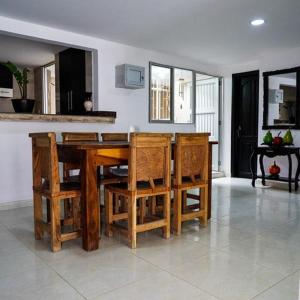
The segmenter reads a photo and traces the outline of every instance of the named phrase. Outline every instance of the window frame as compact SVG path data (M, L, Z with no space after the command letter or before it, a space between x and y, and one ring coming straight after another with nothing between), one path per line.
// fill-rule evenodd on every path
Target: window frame
M192 69L174 66L158 63L150 61L149 64L149 77L148 100L149 106L148 115L149 123L167 124L190 125L194 125L195 123L195 118L196 96L196 73L198 72ZM152 120L151 117L151 84L152 74L151 70L152 66L154 66L166 68L170 69L170 120ZM192 78L193 86L192 91L193 95L192 104L192 122L188 123L175 123L174 118L175 113L174 108L175 110L174 83L174 70L176 69L183 70L192 72Z
M149 113L148 115L149 119L149 123L164 123L169 124L173 123L173 99L172 101L173 95L173 83L172 85L173 79L173 75L174 73L171 66L166 65L157 63L149 62L149 88L148 93ZM152 88L151 82L152 76L151 67L154 66L166 68L170 70L170 120L152 120L151 117L152 109L151 104L151 86Z

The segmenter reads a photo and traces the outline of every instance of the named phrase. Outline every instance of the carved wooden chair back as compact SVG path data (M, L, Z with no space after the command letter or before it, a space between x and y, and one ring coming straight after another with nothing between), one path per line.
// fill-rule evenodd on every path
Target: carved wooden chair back
M85 141L98 141L99 139L99 134L96 132L62 132L63 143L64 142L68 142Z
M80 142L99 141L99 134L96 132L62 132L61 135L62 133L63 142ZM64 179L67 181L70 176L70 171L80 169L80 163L64 163L63 165L63 169Z
M170 173L171 151L171 134L153 133L130 133L130 153L128 165L129 167L129 190L133 191L137 190L137 182L148 182L151 188L155 190L157 184L168 189L170 188Z
M201 181L208 181L208 171L209 149L209 143L208 138L210 134L208 133L176 133L176 141L174 154L175 158L174 173L174 185L181 185L184 180L186 179L194 183Z
M60 184L59 169L57 148L56 141L56 134L53 132L48 132L46 133L34 133L29 135L32 139L32 146L33 156L36 158L33 167L33 174L34 178L40 178L43 180L37 184L41 188L43 183L49 188L50 193L56 193L60 191Z
M126 141L124 142L128 141L128 134L126 133L103 133L101 134L102 140L102 141L106 142L107 141Z

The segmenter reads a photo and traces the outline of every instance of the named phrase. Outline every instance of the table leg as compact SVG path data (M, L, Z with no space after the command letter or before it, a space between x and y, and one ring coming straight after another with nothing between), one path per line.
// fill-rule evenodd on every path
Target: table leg
M297 154L296 152L297 164L298 162L295 178L295 189L297 192L299 184L298 183L299 176L300 170L300 156L299 151Z
M255 168L255 163L256 153L257 152L253 151L250 158L250 167L252 178L252 187L255 187L256 173L258 171L254 170Z
M261 170L262 178L262 184L265 185L265 174L263 162L263 156L265 155L261 154L259 158L260 170Z
M288 154L288 159L289 165L288 176L289 192L293 191L292 190L291 184L293 183L291 183L292 171L292 163L291 156L292 155Z
M98 198L97 187L97 167L95 161L95 150L85 150L83 154L82 166L81 171L82 172L81 177L82 202L83 228L82 235L83 243L83 247L86 251L90 251L98 249L99 245L100 221L100 207Z

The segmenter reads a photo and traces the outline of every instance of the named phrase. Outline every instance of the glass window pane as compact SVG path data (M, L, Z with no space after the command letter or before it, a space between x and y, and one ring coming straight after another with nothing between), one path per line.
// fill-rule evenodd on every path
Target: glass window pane
M193 72L188 70L178 69L174 69L174 123L193 123L193 106L194 108L193 101Z
M151 121L171 121L171 69L166 67L151 65L151 76L150 83L151 87L150 108L150 117Z

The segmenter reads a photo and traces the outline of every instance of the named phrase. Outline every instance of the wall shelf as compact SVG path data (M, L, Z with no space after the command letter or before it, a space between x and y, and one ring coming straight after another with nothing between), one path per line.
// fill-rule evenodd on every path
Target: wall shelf
M21 121L44 122L66 122L89 123L115 123L116 113L117 112L100 111L94 114L88 115L68 115L34 114L10 113L0 113L0 121Z

